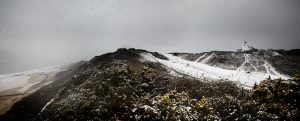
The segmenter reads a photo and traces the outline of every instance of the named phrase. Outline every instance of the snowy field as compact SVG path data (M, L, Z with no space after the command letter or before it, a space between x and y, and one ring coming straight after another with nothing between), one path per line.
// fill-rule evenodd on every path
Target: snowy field
M144 53L140 55L145 59L145 60L154 62L158 62L162 64L168 68L175 70L180 73L188 75L197 78L201 78L222 79L227 79L232 81L236 81L240 82L243 86L247 87L251 87L256 83L258 83L263 80L269 77L274 78L278 78L287 79L290 77L281 74L274 69L266 60L264 66L266 68L267 72L267 73L258 71L250 73L244 70L243 71L243 67L248 60L247 55L245 55L245 61L238 69L234 70L229 70L216 67L208 65L203 62L190 61L182 59L182 58L169 54L165 54L163 55L170 59L169 60L165 60L157 58L148 53Z

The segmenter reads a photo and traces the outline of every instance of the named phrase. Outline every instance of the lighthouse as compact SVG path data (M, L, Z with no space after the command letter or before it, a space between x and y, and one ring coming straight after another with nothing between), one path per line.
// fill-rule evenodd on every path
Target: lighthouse
M244 43L241 49L237 49L237 52L252 52L257 51L259 50L253 47L254 46L249 46L247 42L248 41L244 41Z
M244 44L242 48L242 51L246 51L251 50L251 47L246 43L248 42L244 41Z

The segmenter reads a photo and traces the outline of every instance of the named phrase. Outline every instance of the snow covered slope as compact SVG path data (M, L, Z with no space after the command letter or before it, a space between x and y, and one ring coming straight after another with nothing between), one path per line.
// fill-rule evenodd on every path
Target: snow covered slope
M214 53L209 54L208 57L205 58L203 57L207 54L201 56L195 61L186 60L180 57L175 56L171 54L163 54L170 60L165 60L157 58L148 53L144 53L140 55L145 59L145 60L154 62L158 62L162 64L166 67L170 69L174 70L180 73L184 74L197 78L223 79L226 79L234 81L238 81L243 85L246 87L252 87L254 84L259 82L269 77L274 78L281 78L286 79L290 77L283 75L278 72L266 61L265 62L264 67L266 68L267 72L261 71L255 70L257 71L251 71L251 72L247 69L245 65L249 62L249 55L247 54L244 55L245 60L244 61L237 69L233 70L221 68L213 66L206 64L207 61L211 59L214 54ZM202 58L204 58L203 60L204 61L197 62ZM255 69L254 65L249 64L251 65Z

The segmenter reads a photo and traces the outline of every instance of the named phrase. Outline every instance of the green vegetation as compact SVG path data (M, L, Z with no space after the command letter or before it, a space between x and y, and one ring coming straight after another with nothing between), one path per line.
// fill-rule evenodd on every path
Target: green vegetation
M250 98L246 106L252 107L251 110L257 114L257 119L266 120L297 120L300 116L299 111L300 113L300 80L299 76L297 76L293 78L288 80L284 80L280 79L270 80L270 79L262 81L259 85L255 85L251 93Z
M267 79L256 85L251 90L247 90L241 87L235 82L224 80L199 80L194 78L175 76L170 74L170 72L157 63L149 62L141 62L135 59L128 60L126 56L131 55L138 58L137 54L131 51L121 52L126 50L120 50L116 53L108 54L95 59L83 67L82 72L74 77L57 95L53 100L34 120L135 120L172 120L170 121L181 120L185 121L194 120L248 120L252 121L261 120L297 120L300 116L300 77L298 76L288 80L276 79Z

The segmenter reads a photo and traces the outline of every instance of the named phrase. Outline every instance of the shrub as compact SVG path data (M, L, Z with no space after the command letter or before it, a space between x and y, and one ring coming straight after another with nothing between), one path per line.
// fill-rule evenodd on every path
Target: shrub
M294 77L294 78L286 80L280 79L276 79L272 80L270 79L264 80L259 84L254 86L249 99L247 100L249 101L245 103L245 106L250 108L249 109L253 112L252 116L256 115L255 119L266 120L298 120L300 117L300 80L299 76Z

